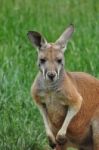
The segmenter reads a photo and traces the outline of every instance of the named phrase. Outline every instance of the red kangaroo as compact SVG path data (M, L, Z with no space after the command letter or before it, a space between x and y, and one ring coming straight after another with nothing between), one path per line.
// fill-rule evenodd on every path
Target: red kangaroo
M48 43L44 37L40 33L33 31L28 31L28 36L33 45L37 47L38 55L38 60L39 72L32 86L31 90L33 98L43 118L44 123L47 136L48 136L50 146L55 150L67 150L68 147L74 147L80 150L99 150L99 80L92 76L86 73L82 72L69 72L65 71L64 64L64 54L68 41L73 33L74 29L73 25L70 25L63 33L58 40L54 43Z

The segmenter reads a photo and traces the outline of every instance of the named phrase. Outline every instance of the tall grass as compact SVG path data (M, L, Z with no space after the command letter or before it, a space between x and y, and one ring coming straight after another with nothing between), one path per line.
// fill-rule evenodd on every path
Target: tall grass
M30 95L30 88L33 81L36 75L38 70L36 65L37 55L36 50L32 47L27 38L27 34L28 30L35 30L40 32L44 34L48 41L55 41L67 26L72 23L75 25L75 32L71 41L68 46L68 50L65 57L66 59L66 69L73 71L83 71L88 72L97 77L99 77L99 19L99 0L74 0L49 0L51 1L43 0L26 0L22 1L18 0L0 0L0 150L42 150L47 144L46 136L42 119L40 115L38 110L34 104Z

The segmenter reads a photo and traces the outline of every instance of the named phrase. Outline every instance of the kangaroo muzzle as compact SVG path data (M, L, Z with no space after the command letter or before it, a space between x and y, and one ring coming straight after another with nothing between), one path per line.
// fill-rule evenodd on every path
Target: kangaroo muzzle
M50 81L54 81L57 77L57 73L54 71L48 71L46 75L47 75L47 79L52 80Z

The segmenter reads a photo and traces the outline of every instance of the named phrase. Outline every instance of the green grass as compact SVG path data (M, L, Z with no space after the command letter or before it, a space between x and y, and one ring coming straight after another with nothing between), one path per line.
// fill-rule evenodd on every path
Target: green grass
M0 150L42 150L47 144L46 136L42 119L37 109L32 100L30 93L30 88L33 81L37 73L37 68L36 63L37 57L37 53L35 49L33 49L27 37L28 30L36 30L42 32L49 41L55 41L66 27L72 22L75 26L75 32L71 41L68 46L68 50L66 54L66 69L73 71L83 71L88 72L97 77L99 77L99 1L97 0L59 0L23 0L0 0Z

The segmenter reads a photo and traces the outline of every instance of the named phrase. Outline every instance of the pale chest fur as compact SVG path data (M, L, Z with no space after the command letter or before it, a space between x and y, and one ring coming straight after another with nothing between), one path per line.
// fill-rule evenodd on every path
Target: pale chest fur
M66 101L68 104L68 102L65 96L63 95L62 90L61 88L52 88L51 90L46 87L44 88L43 86L42 90L39 90L38 94L40 97L42 103L45 104L48 115L52 123L55 127L60 127L62 124L66 115L67 111Z

